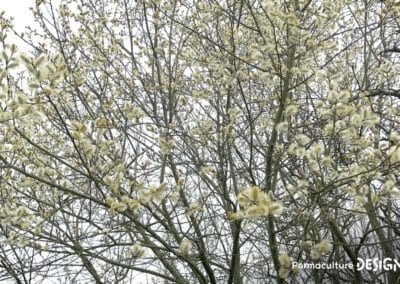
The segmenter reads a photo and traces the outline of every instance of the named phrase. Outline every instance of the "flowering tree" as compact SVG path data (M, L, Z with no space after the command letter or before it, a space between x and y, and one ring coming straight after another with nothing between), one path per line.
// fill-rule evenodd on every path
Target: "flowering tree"
M296 283L332 281L336 283L371 281L397 282L400 271L360 271L356 269L358 258L399 258L399 190L400 135L398 70L399 6L395 1L300 1L257 1L238 0L216 1L42 0L32 9L41 31L30 30L21 37L32 49L25 54L7 40L12 24L2 16L0 39L2 48L0 63L1 94L0 111L1 234L0 279L26 283L37 283L44 280L60 283L133 283L149 281L171 283ZM293 261L352 263L354 268L342 270L297 270Z

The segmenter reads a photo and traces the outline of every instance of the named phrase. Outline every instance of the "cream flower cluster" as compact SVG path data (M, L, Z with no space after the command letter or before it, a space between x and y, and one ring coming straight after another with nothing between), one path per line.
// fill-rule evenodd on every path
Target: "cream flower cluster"
M283 206L281 202L274 201L270 195L264 192L257 186L252 186L239 193L237 197L237 203L241 206L241 211L236 212L230 214L229 218L235 220L235 219L246 218L253 219L261 217L270 215L277 216L281 214L283 210Z

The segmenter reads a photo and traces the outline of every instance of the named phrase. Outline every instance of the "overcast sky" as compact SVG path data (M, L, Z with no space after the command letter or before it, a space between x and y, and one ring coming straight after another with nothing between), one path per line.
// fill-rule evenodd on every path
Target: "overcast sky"
M14 24L18 31L21 32L25 26L29 25L33 22L33 18L29 9L30 7L34 6L35 0L0 0L0 10L6 11L6 17L14 17Z
M32 13L28 8L35 5L35 0L0 0L0 11L5 11L6 18L14 17L13 22L16 32L20 33L24 31L26 26L32 26L34 21ZM15 36L11 33L8 33L9 39L8 43L16 43L20 50L30 49L24 42Z

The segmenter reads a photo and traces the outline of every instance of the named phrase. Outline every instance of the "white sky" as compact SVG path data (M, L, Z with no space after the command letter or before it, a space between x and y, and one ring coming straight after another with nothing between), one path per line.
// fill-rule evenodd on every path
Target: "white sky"
M18 32L23 31L24 27L33 24L33 17L31 12L28 8L35 5L35 0L0 0L0 10L6 12L6 18L13 17L14 19L13 23Z
M0 0L0 11L6 11L4 16L8 19L12 17L13 19L12 21L14 28L19 35L24 31L26 26L34 26L34 18L29 8L35 6L35 0ZM14 43L18 45L19 50L29 50L29 47L21 40L17 37L11 32L9 32L8 35L9 38L8 43Z

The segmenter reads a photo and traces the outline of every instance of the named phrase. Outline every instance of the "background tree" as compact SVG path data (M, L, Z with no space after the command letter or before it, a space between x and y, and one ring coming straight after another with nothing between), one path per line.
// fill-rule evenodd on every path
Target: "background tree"
M400 271L314 270L295 270L291 261L352 263L356 267L358 258L399 258L399 210L398 197L400 149L397 39L399 6L393 1L230 1L165 1L93 0L39 1L33 11L41 30L28 32L23 38L31 47L30 54L23 54L5 37L13 26L2 17L0 41L2 45L1 68L0 156L1 184L1 280L12 280L21 283L35 283L45 280L58 282L135 283L151 275L155 282L188 283L211 283L322 282L329 279L335 283L366 281L396 283Z

